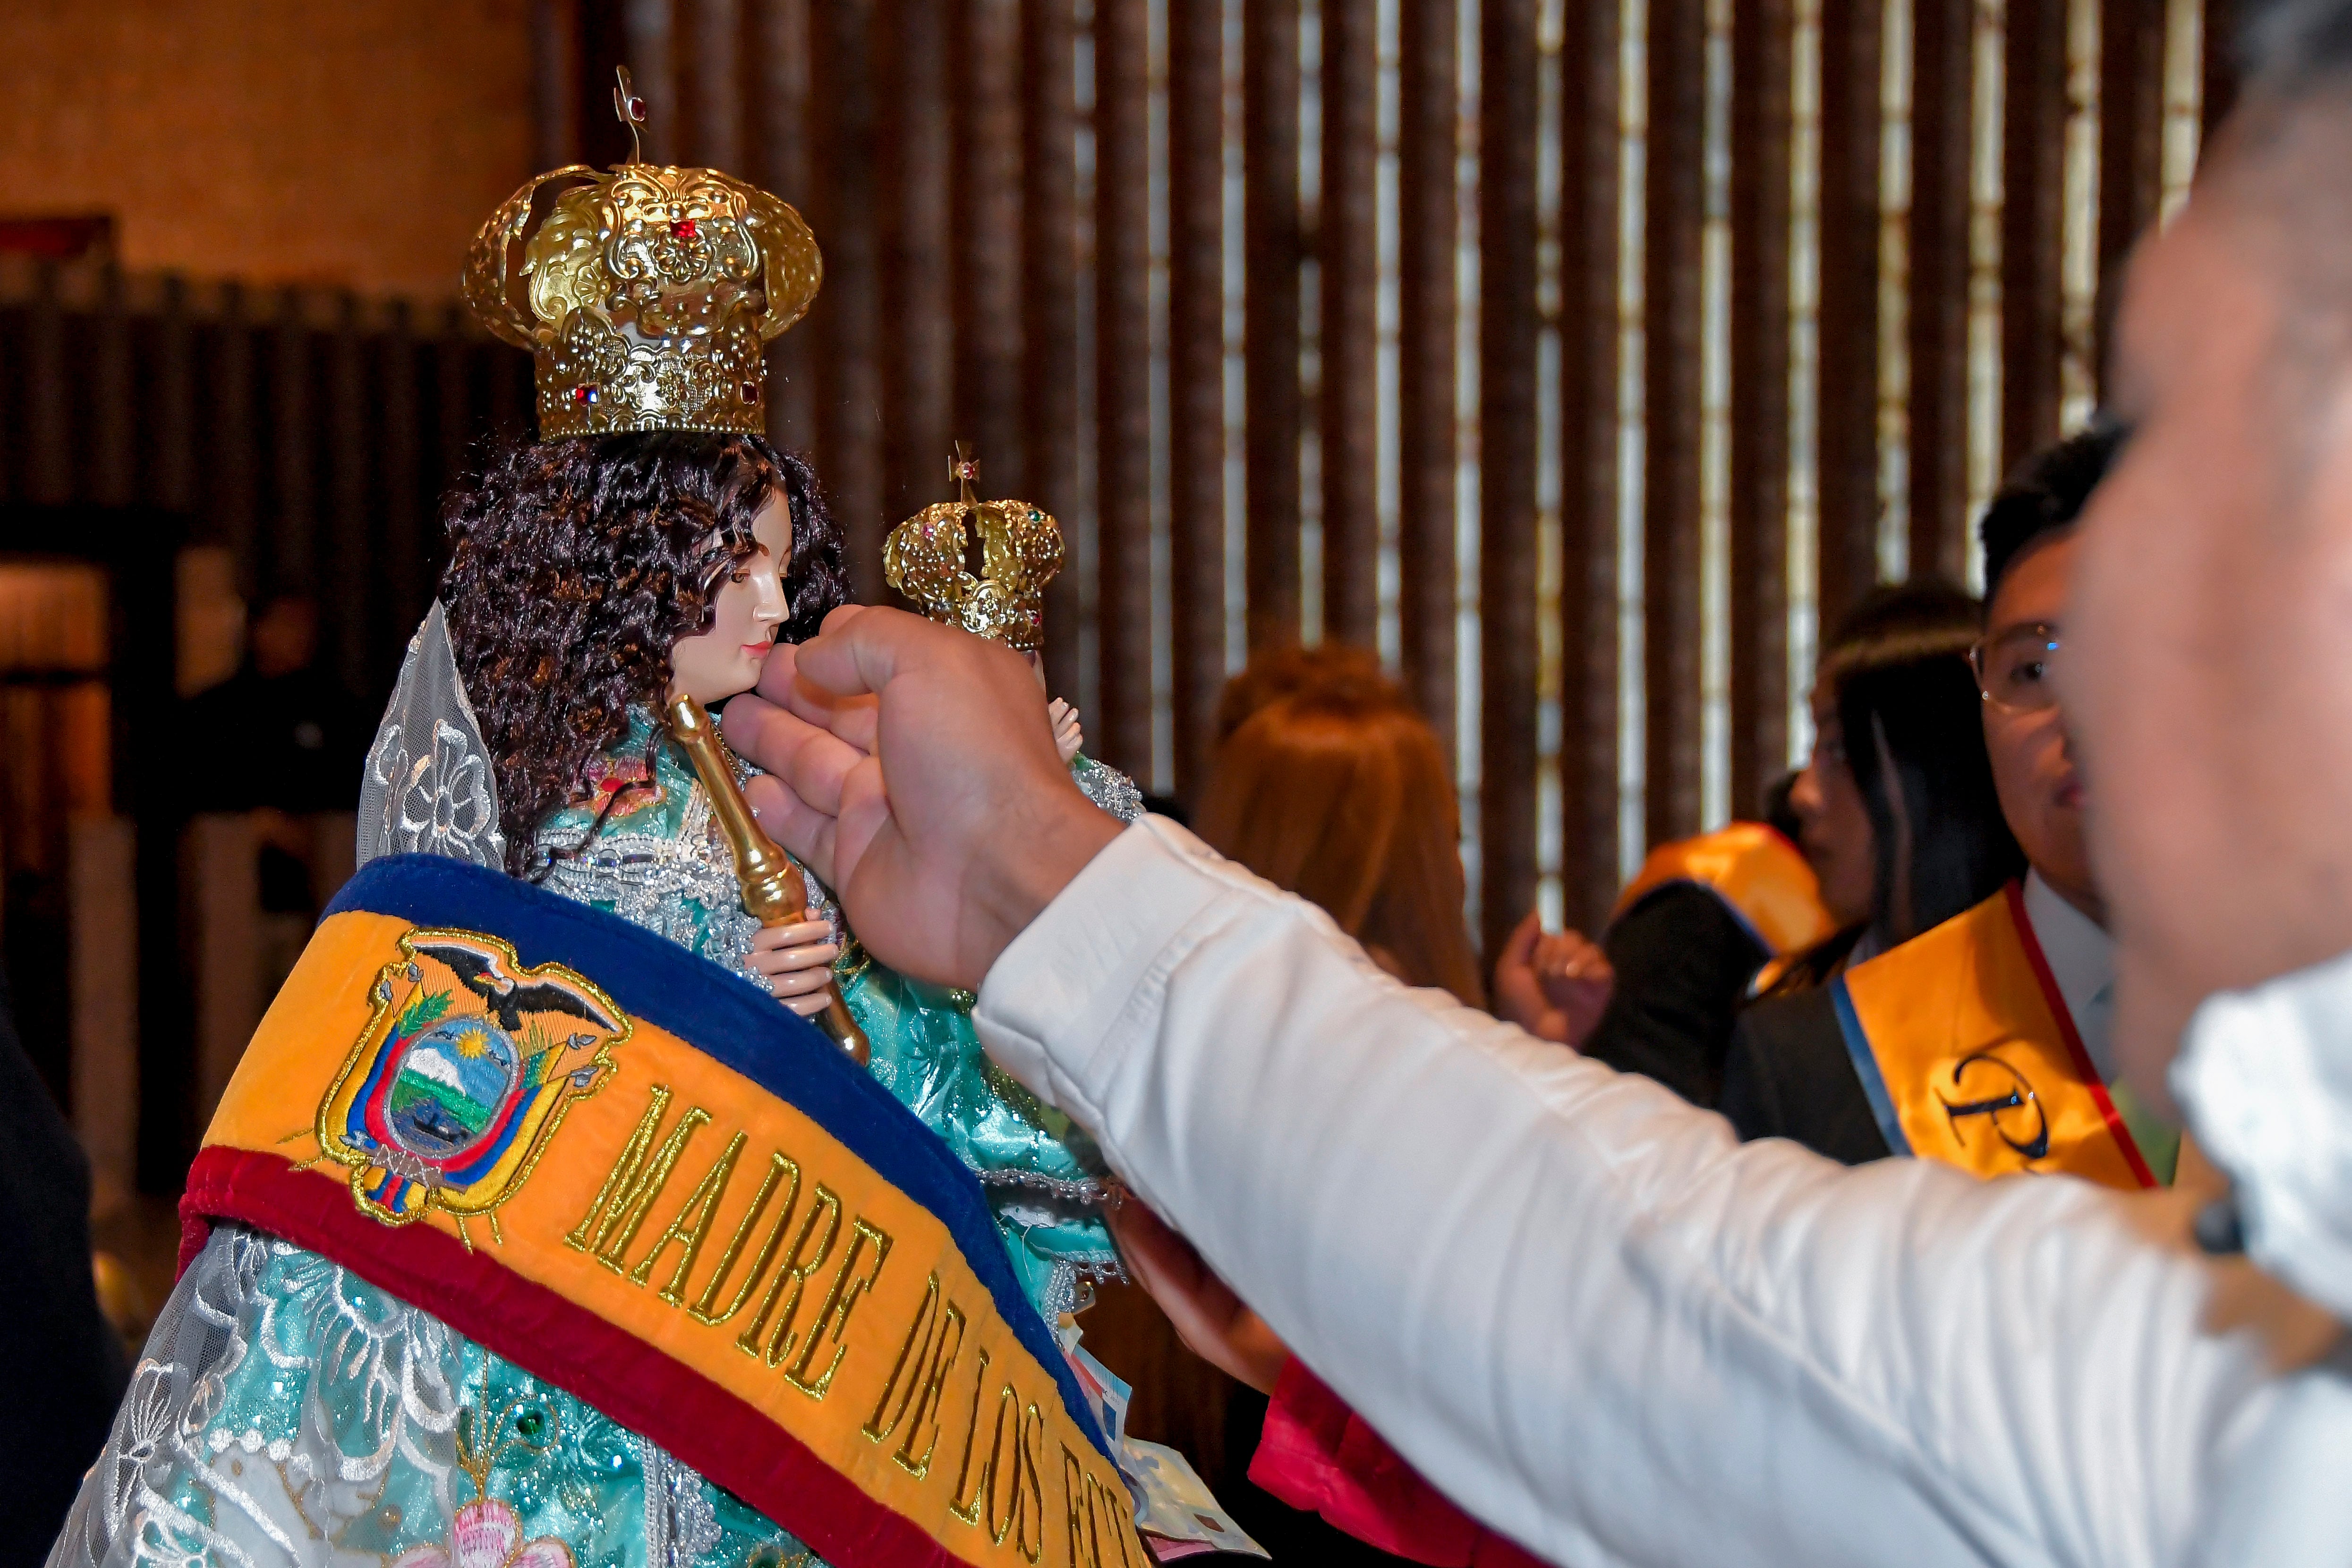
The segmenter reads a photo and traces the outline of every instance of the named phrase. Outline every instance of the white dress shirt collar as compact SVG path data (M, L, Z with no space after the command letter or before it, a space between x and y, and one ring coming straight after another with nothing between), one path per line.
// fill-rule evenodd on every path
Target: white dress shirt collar
M2027 917L2079 1037L2103 1080L2113 1083L2116 1074L2111 1044L2111 1026L2114 1005L2114 953L2112 939L2100 926L2058 893L2036 870L2026 878L2023 900Z

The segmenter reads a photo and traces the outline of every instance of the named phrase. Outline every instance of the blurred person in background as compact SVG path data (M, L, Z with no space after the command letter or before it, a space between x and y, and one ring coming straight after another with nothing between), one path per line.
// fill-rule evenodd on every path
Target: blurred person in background
M1289 650L1234 678L1222 710L1240 714L1218 749L1213 773L1196 807L1196 832L1213 847L1266 879L1318 905L1384 969L1407 984L1445 989L1465 1005L1482 1007L1486 996L1465 916L1465 881L1459 853L1460 811L1437 735L1370 654L1355 649Z
M1742 822L1654 850L1624 891L1599 947L1575 931L1544 935L1533 912L1513 935L1496 964L1496 1011L1540 1037L1569 1044L1610 1065L1654 1078L1701 1106L1715 1103L1736 1016L1762 983L1813 983L1870 933L1876 873L1871 814L1844 759L1837 693L1847 678L1933 646L1958 657L1977 634L1977 601L1946 582L1925 580L1875 591L1840 622L1823 652L1811 701L1817 737L1806 766L1774 785L1764 823Z
M236 675L191 697L183 708L183 755L207 760L186 774L180 803L191 814L246 815L253 831L264 994L272 994L289 972L332 885L322 886L315 817L353 810L373 719L353 694L319 661L319 610L306 595L280 593L266 599L248 623L245 658Z
M358 773L373 720L350 690L319 662L318 605L305 594L278 594L265 600L248 624L245 659L235 675L189 699L185 716L189 734L205 738L203 754L233 759L233 763L197 770L187 782L186 809L197 812L239 812L268 808L292 816L352 809L356 800Z
M1460 813L1435 732L1369 651L1326 644L1265 655L1230 680L1221 700L1216 765L1196 807L1196 829L1211 847L1276 884L1317 904L1384 970L1408 984L1442 989L1467 1006L1485 1005L1479 968L1465 918L1465 883L1459 851ZM1219 1497L1277 1560L1337 1564L1392 1561L1378 1531L1344 1531L1315 1515L1324 1498L1297 1463L1286 1463L1296 1422L1268 1408L1274 1380L1243 1367L1245 1390L1229 1394L1225 1429L1229 1469ZM1120 1229L1141 1283L1152 1282L1150 1259L1167 1249L1151 1231ZM1264 1355L1284 1361L1287 1354L1259 1325ZM1149 1215L1131 1209L1115 1226L1149 1226ZM1232 1373L1229 1356L1207 1358Z
M1967 688L1947 668L1935 726L1981 736L1988 776L1964 791L1971 801L1988 790L2022 862L1988 885L1987 862L1964 867L1949 846L1881 860L1881 883L1913 900L1909 920L1918 931L1928 902L1976 891L1933 931L1874 955L1864 949L1813 994L1760 1005L1743 1017L1727 1068L1721 1108L1745 1137L1787 1136L1850 1164L1905 1152L1940 1157L1980 1173L2061 1170L2124 1188L2171 1184L2181 1158L2179 1131L2117 1081L2109 1044L2115 967L2103 900L2090 871L2084 820L2084 792L2051 673L2063 648L2061 622L2076 551L2075 524L2116 454L2119 435L2095 429L2037 454L1995 498L1980 523L1990 591ZM1951 792L1957 780L1931 770L1874 766L1869 749L1847 748L1881 828L1918 790ZM1892 726L1893 711L1880 702L1869 721ZM1861 710L1847 704L1845 735L1853 736Z

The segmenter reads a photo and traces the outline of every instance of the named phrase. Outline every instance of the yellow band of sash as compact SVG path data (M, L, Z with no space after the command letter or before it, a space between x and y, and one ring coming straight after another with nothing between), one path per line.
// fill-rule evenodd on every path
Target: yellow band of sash
M1649 855L1636 877L1621 893L1613 915L1622 915L1657 889L1675 881L1694 882L1713 891L1769 951L1769 958L1785 958L1825 939L1835 929L1820 899L1817 878L1799 850L1774 828L1758 823L1733 823L1715 832L1658 847Z
M2063 1172L2119 1189L2137 1190L2154 1183L2086 1057L2024 923L2015 885L1968 911L1849 971L1840 983L1848 1009L1849 1046L1895 1151L1936 1159L1988 1177L2019 1172Z

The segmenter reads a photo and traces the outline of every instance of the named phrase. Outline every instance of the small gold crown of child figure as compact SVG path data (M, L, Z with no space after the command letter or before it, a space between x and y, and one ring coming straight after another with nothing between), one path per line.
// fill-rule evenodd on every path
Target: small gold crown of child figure
M949 477L960 486L960 500L932 504L896 527L885 541L884 565L888 586L917 603L929 618L1003 643L1026 656L1041 650L1045 588L1062 565L1064 547L1055 520L1036 505L1017 500L980 500L973 492L979 468L967 444L958 442ZM967 520L978 530L983 568L977 577L967 568Z
M574 164L537 175L499 207L473 240L462 279L465 300L494 336L534 353L540 438L615 432L679 430L759 434L764 430L762 348L803 315L822 281L822 259L813 234L794 208L772 195L715 170L652 165L642 161L637 132L646 114L625 68L616 72L615 113L631 129L633 157L606 173ZM532 230L534 198L542 187L566 182L545 218Z

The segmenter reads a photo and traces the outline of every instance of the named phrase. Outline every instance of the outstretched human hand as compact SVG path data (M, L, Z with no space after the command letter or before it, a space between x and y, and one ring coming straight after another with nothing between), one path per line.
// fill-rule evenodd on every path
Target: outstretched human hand
M1129 1271L1162 1309L1185 1344L1198 1355L1260 1393L1271 1394L1292 1352L1258 1315L1208 1268L1196 1250L1140 1201L1130 1196L1104 1212Z
M771 654L758 689L728 703L721 726L730 745L768 773L746 787L763 826L836 891L860 940L892 968L939 984L977 988L1001 952L1121 828L1084 796L1057 756L1044 695L1022 658L999 645L890 608L849 606L832 613L817 638Z
M1613 993L1613 970L1602 949L1579 931L1544 932L1538 913L1531 910L1507 939L1496 963L1494 991L1496 1014L1539 1038L1577 1047L1591 1034Z

